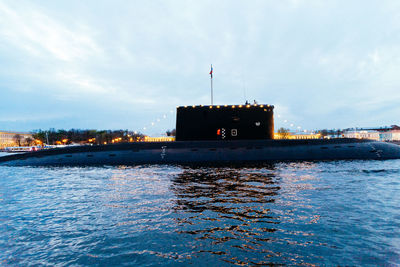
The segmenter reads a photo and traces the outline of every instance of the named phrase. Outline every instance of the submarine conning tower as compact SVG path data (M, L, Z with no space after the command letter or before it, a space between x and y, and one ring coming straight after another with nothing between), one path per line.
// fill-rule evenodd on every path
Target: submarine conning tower
M176 132L176 141L195 141L218 140L260 140L273 139L274 133L273 105L260 104L246 105L217 105L183 106L177 107Z

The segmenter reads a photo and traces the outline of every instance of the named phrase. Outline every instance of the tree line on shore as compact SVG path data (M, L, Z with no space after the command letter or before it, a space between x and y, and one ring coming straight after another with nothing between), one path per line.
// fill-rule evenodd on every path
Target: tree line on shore
M102 144L116 142L125 142L142 141L144 137L142 133L126 130L90 130L88 129L84 130L80 129L60 130L51 129L49 130L36 130L33 134L33 138L47 144L52 145L63 143L63 144L80 143L85 143Z
M104 144L115 142L135 142L144 140L145 135L139 132L124 130L105 130L75 129L65 130L61 129L57 130L53 129L45 130L38 129L32 135L33 138L29 138L23 139L21 135L17 134L13 137L18 146L25 145L33 145L35 140L38 140L42 143L51 145L62 144L81 143ZM345 130L337 129L324 129L314 131L324 137L329 135L334 136L341 137ZM281 127L277 132L281 134L284 138L289 136L290 129ZM166 136L176 136L176 129L166 131Z

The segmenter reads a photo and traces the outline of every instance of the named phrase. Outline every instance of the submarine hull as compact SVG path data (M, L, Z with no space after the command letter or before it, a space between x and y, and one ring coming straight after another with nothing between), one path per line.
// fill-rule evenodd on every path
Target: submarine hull
M149 164L214 164L283 161L347 160L358 159L373 160L396 159L400 158L400 146L393 144L369 140L348 139L322 140L245 140L213 141L192 141L131 143L93 146L87 146L69 147L38 151L0 157L0 165L13 166L80 165L126 165Z

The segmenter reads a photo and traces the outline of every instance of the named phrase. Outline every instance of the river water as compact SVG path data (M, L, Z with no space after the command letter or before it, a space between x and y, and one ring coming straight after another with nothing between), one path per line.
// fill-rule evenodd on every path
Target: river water
M268 165L240 167L195 167L151 165L129 167L125 166L83 167L0 167L0 266L46 265L149 266L165 265L170 266L217 266L270 264L303 265L400 265L400 160L382 161L347 161L280 163Z

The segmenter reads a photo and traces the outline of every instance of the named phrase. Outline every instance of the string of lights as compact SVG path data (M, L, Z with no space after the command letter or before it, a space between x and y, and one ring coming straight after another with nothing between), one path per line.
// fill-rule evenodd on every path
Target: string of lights
M314 134L314 131L312 130L305 129L301 126L293 122L288 120L289 119L281 118L283 117L279 114L275 115L280 119L281 122L282 120L284 125L283 128L287 128L292 131L296 132L300 132Z
M314 134L314 132L315 131L306 129L292 121L286 118L279 114L275 116L283 123L282 127L288 129L293 132L298 132ZM154 120L153 120L146 124L141 128L144 131L154 128L161 122L165 121L167 119L175 113L174 110L170 110L168 113L164 113L162 116L158 117ZM136 130L134 133L137 134Z
M164 121L171 116L173 116L174 112L174 110L170 110L168 113L164 113L162 116L158 117L154 120L144 125L141 129L144 131L151 129L157 126L159 123Z

